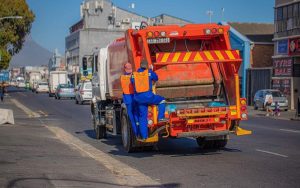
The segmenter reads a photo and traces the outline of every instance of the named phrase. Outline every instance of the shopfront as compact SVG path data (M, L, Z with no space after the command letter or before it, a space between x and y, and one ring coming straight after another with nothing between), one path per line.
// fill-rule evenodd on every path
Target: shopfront
M272 88L277 89L284 93L288 97L290 109L294 109L297 107L296 105L299 94L300 86L300 38L292 38L288 39L276 41L276 53L277 57L273 59L273 67Z

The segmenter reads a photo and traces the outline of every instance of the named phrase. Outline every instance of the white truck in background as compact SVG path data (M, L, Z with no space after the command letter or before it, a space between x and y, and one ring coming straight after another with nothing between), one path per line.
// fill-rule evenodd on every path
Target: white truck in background
M51 71L49 75L49 97L50 97L54 96L55 92L56 89L59 84L67 84L68 82L68 78L67 71Z
M38 71L30 71L28 75L29 79L28 82L29 80L29 85L32 91L34 92L36 89L38 82L42 81L41 80L41 73Z

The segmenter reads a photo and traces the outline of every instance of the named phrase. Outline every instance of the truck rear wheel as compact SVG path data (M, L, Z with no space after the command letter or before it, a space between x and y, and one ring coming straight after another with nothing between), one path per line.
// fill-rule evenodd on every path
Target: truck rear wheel
M122 115L121 131L122 137L123 146L128 153L135 151L135 149L134 145L135 139L130 123L129 118L127 114L127 112L124 108Z
M204 137L200 137L196 138L197 143L200 149L217 149L224 148L227 144L228 140L226 136L225 135L223 139L212 140L208 140Z

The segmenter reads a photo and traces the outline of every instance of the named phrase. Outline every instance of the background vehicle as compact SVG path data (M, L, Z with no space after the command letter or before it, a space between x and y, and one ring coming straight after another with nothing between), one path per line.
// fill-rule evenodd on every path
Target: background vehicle
M17 82L15 78L13 78L12 80L11 78L10 85L16 87L17 86Z
M222 26L215 24L190 24L182 27L174 25L166 26L149 26L139 30L127 30L124 38L117 39L109 45L105 54L105 49L101 49L98 54L94 54L94 68L95 72L92 79L93 93L91 108L93 123L97 138L104 138L107 132L114 134L121 133L124 148L129 152L142 147L155 145L158 141L160 136L173 138L190 137L195 137L200 148L218 148L223 147L227 144L229 132L234 132L238 135L250 134L252 132L239 129L239 121L247 119L247 110L246 99L240 98L239 79L238 71L242 61L238 51L231 49L228 33L230 26ZM157 106L148 106L148 122L149 138L144 142L137 141L132 132L125 105L121 103L122 97L122 91L119 77L123 74L122 69L125 62L131 62L134 70L138 68L142 59L146 59L158 75L159 79L153 91L166 98L167 106L166 117L170 120L166 123L157 123Z
M41 73L38 71L32 71L28 73L28 75L27 79L29 82L30 87L33 93L35 91L39 81L41 81Z
M21 88L25 88L26 86L24 77L18 76L16 80L17 84L16 83L17 87Z
M41 92L48 93L49 91L49 87L47 82L39 82L37 85L35 92L38 93L43 93Z
M49 75L49 97L50 97L54 95L55 95L55 93L56 89L59 84L65 84L69 83L66 81L68 81L67 76L67 72L65 71L51 71Z
M56 89L55 94L55 99L65 98L69 98L74 99L75 97L75 89L73 85L67 84L59 84Z
M92 86L91 82L81 82L75 90L75 100L76 104L84 104L82 103L87 102L91 100L92 98Z
M273 102L270 108L273 109L275 109L275 103L278 102L280 111L281 110L283 110L287 111L288 109L288 101L287 97L282 94L279 90L269 89L263 89L265 90L260 90L255 93L254 100L254 108L256 111L259 107L260 108L264 110L265 110L265 106L264 104L266 95L269 94L271 94L273 98Z

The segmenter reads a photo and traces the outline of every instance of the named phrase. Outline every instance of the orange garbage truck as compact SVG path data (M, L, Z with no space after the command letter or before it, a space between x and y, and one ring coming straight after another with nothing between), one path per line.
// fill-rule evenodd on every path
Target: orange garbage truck
M130 29L126 31L124 37L117 39L105 48L99 50L94 56L93 66L94 74L92 82L93 88L93 96L91 107L94 128L98 139L105 138L107 133L116 134L121 134L124 148L129 152L134 151L139 148L155 145L159 139L190 137L195 138L200 148L220 148L226 146L230 133L241 135L251 134L251 132L240 128L240 121L248 119L246 99L240 97L240 86L238 73L242 60L238 50L231 49L229 38L229 26L223 26L216 24L189 24L182 26L175 25L153 26L147 26L139 30ZM156 106L148 106L148 126L149 138L142 142L134 137L125 106L122 102L122 91L120 77L123 73L124 63L131 62L134 72L139 68L141 60L146 60L160 79L155 85L152 91L166 98L166 113L167 122L159 123L157 119L158 110Z

